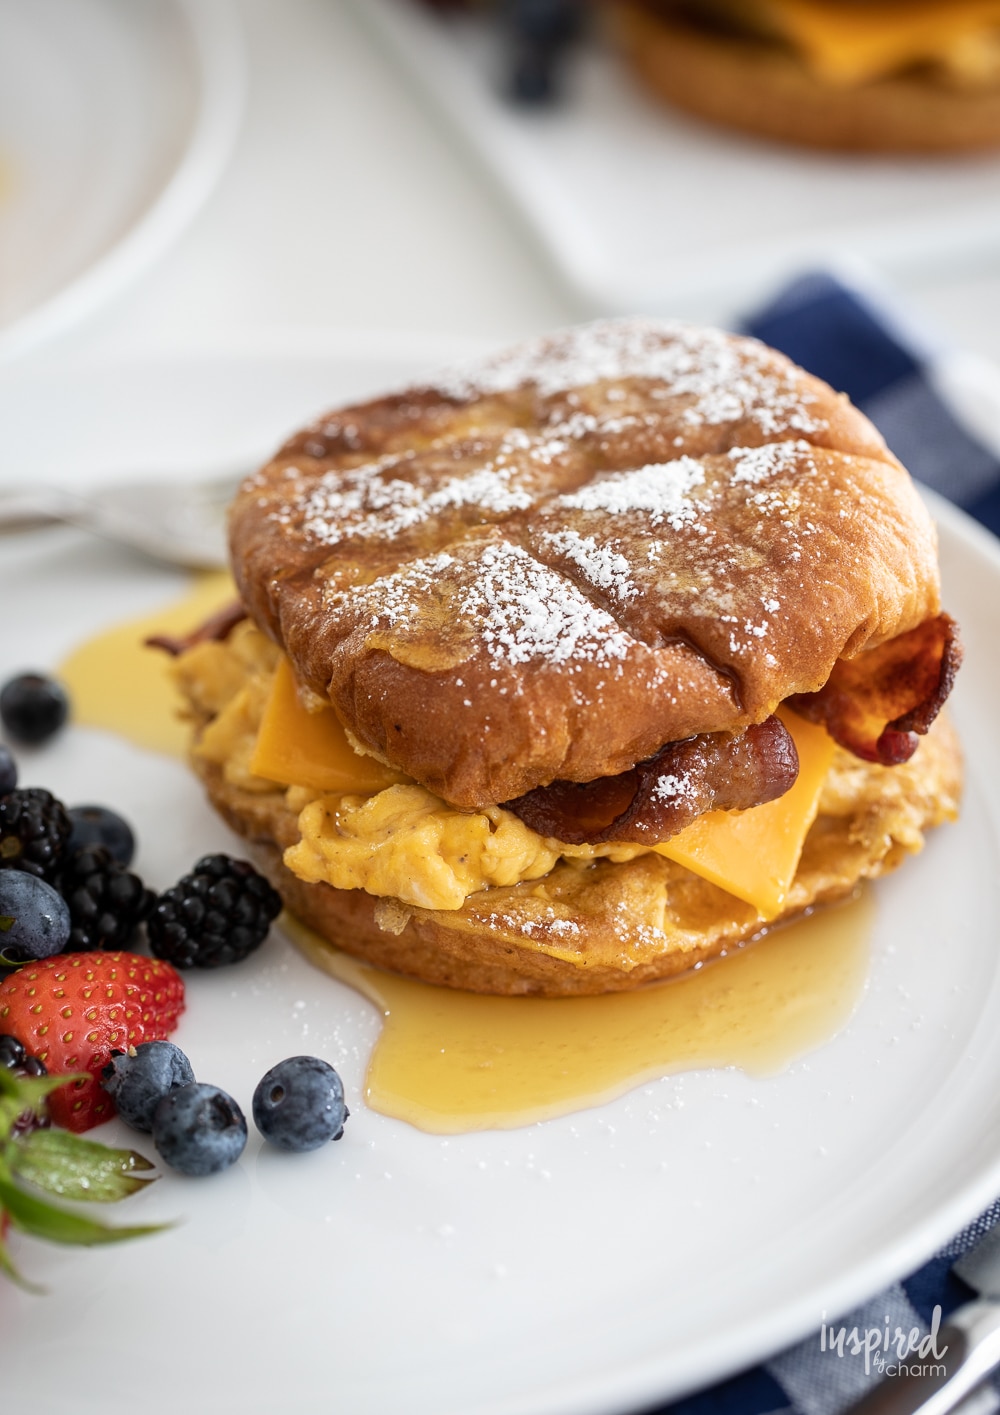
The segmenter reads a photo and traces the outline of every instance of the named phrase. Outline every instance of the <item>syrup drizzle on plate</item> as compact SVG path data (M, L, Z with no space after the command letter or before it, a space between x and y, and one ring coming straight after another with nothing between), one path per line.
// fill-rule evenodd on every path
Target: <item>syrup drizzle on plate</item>
M869 891L856 899L770 933L758 942L678 978L627 993L562 999L489 997L432 986L379 971L344 954L293 918L285 916L282 928L312 962L370 998L385 1016L369 1065L364 1098L372 1108L434 1134L512 1128L599 1105L647 1081L675 1072L735 1066L755 1075L774 1073L835 1035L849 1018L865 985L873 901Z
M735 1066L753 1075L773 1074L833 1037L847 1022L865 988L874 902L869 891L855 899L774 931L757 942L681 977L628 993L562 999L489 997L435 987L379 971L347 955L286 914L282 930L317 967L366 996L382 1011L385 1020L367 1069L365 1098L370 1108L435 1134L513 1128L599 1105L651 1079L676 1072ZM233 598L232 583L225 574L199 576L187 596L162 611L111 628L83 644L62 665L59 673L71 693L77 723L113 731L148 749L183 756L189 729L178 717L166 656L142 646L152 633L185 633Z

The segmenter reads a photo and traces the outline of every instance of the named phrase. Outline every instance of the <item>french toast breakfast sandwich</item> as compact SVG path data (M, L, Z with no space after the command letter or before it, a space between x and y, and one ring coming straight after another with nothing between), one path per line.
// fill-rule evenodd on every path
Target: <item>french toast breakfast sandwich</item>
M615 0L604 10L629 62L650 90L678 107L733 128L794 143L850 150L895 153L941 153L992 147L1000 143L1000 3L996 0Z
M664 321L603 321L538 340L403 391L331 413L296 435L242 487L230 512L231 555L242 607L186 643L174 666L194 728L193 761L217 809L243 837L291 910L332 943L380 966L435 983L485 992L565 995L626 989L685 970L754 937L770 924L847 894L921 848L925 829L956 815L962 767L954 732L939 714L961 657L955 624L941 608L934 527L905 470L848 400L756 341Z

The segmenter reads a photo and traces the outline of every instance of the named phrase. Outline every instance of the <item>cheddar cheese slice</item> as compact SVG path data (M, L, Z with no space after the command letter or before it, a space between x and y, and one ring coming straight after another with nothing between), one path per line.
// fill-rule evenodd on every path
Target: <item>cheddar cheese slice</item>
M708 812L671 839L653 848L658 852L754 906L765 921L779 914L793 879L805 837L817 812L821 792L836 746L824 728L811 724L788 710L780 709L778 714L795 742L800 764L799 776L791 789L778 799L739 813Z
M761 0L760 11L775 28L794 44L815 74L832 83L855 84L896 72L914 63L945 59L953 46L981 35L1000 24L1000 0L913 0L905 5L896 0L873 0L866 4L845 4L836 0Z
M344 730L332 707L321 707L316 711L309 711L301 701L288 659L282 656L264 713L250 766L252 773L282 784L302 786L322 792L347 792L368 795L407 780L405 776L383 765L373 758L359 754L351 747Z

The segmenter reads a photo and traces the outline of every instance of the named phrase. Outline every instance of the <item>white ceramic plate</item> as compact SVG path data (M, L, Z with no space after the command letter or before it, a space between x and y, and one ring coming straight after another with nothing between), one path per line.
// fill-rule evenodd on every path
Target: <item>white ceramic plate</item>
M0 269L0 355L19 352L92 312L143 270L179 235L210 193L227 160L240 122L244 83L242 35L230 0L15 0L0 0Z
M1000 1017L997 698L1000 631L1000 556L995 540L938 502L948 605L962 622L969 654L953 704L971 765L963 820L933 836L923 857L880 885L870 981L855 1016L836 1039L769 1080L721 1070L664 1079L601 1108L516 1131L437 1138L368 1111L359 1096L378 1021L372 1006L312 969L277 936L243 967L189 978L189 1008L177 1037L199 1070L247 1104L260 1074L279 1057L305 1050L329 1057L343 1072L353 1114L342 1143L302 1158L264 1152L254 1137L236 1168L208 1182L168 1176L121 1210L131 1220L181 1218L176 1230L145 1243L90 1253L19 1243L19 1261L51 1290L43 1299L0 1285L0 1325L5 1387L45 1410L67 1409L104 1414L108 1373L133 1375L144 1415L174 1415L177 1410L349 1412L353 1415L611 1415L715 1379L800 1337L919 1263L1000 1191ZM285 358L247 357L7 378L0 389L15 414L0 436L0 462L29 474L36 462L39 410L60 406L60 426L41 429L48 463L77 456L148 466L152 447L185 463L277 440L306 410L394 382L443 352L404 348ZM0 544L4 672L53 663L85 634L175 596L181 577L61 528ZM137 865L156 888L173 881L202 851L233 845L182 766L93 731L72 730L46 751L23 755L23 779L47 784L70 800L107 799L134 819L142 843ZM128 1137L117 1122L101 1132L110 1140Z
M573 57L563 101L551 110L517 109L501 99L504 64L494 22L475 15L445 14L415 0L355 0L356 10L428 100L437 106L501 187L568 283L592 310L618 312L640 310L716 319L746 307L797 269L824 267L849 255L874 262L895 277L932 275L971 258L992 259L1000 233L999 158L898 159L818 153L727 132L659 104L648 96L607 46L590 39Z

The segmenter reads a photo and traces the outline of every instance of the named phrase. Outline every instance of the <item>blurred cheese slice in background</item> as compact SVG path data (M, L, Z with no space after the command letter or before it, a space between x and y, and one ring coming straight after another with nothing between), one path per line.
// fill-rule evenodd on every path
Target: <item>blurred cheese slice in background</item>
M996 47L996 31L1000 26L999 0L913 0L907 4L894 0L874 0L870 3L839 3L835 0L761 0L752 7L737 7L732 13L760 21L769 32L783 36L799 51L813 73L830 83L855 84L882 77L919 63L936 62L974 78L977 67L981 69ZM984 64L977 65L977 51L981 48Z

